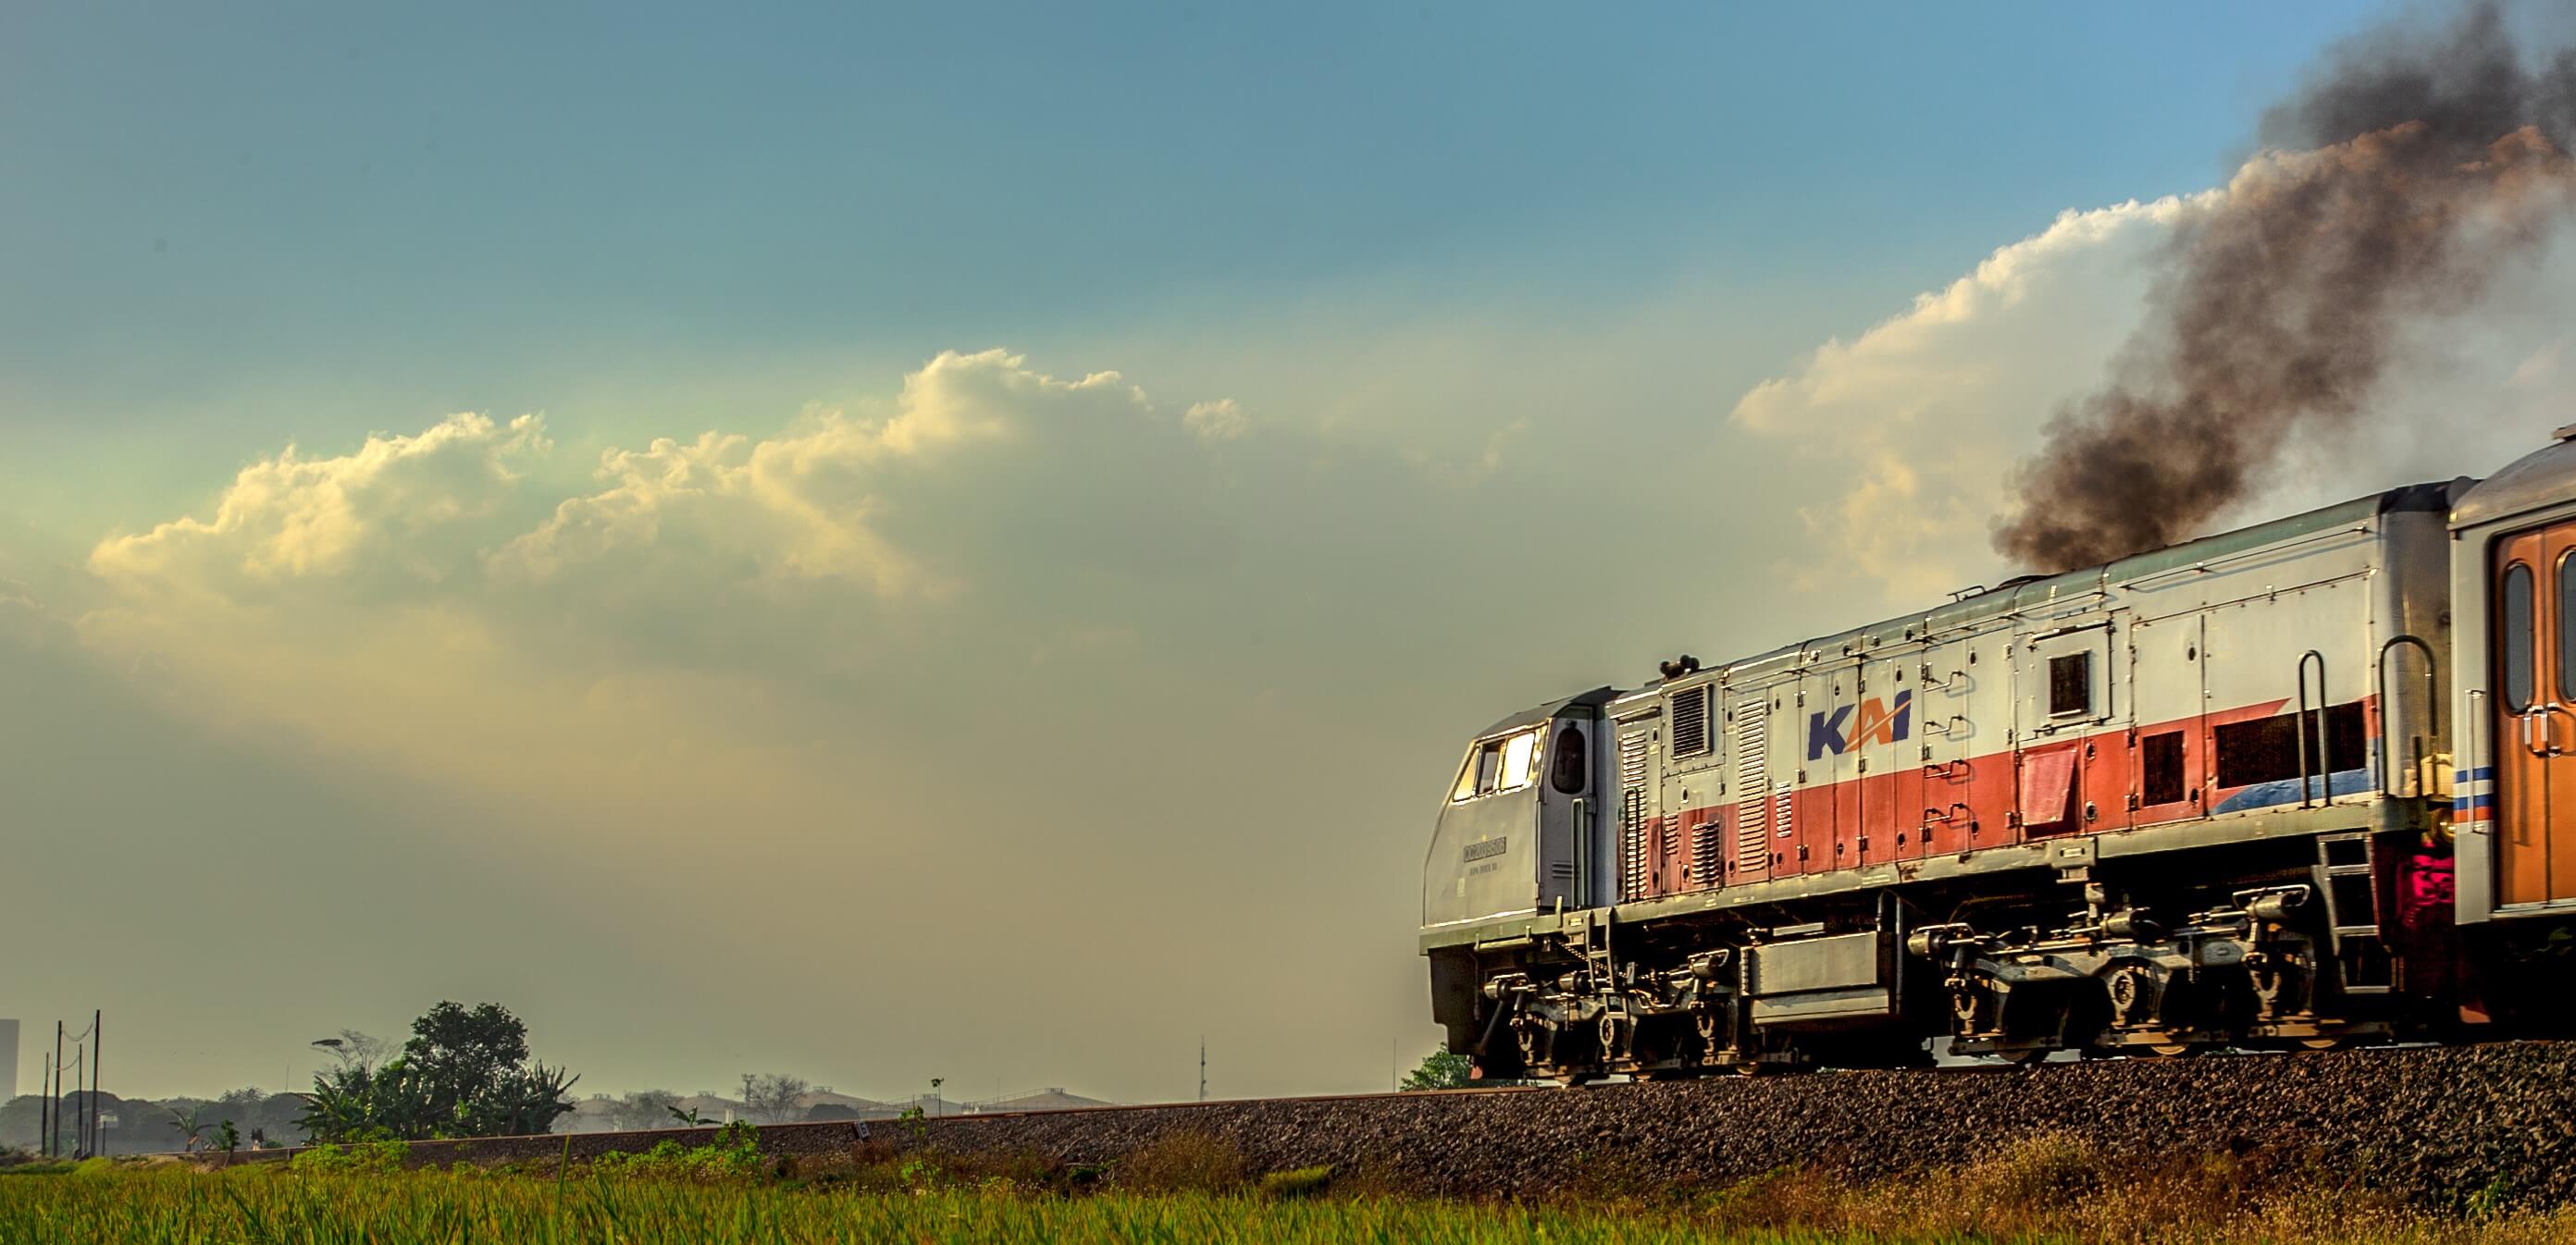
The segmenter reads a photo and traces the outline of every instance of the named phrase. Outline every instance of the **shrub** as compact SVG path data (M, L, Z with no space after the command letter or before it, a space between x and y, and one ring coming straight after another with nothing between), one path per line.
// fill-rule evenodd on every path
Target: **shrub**
M1332 1163L1267 1173L1260 1178L1259 1189L1263 1195L1274 1198L1302 1198L1322 1193L1331 1184L1337 1169Z
M347 1146L326 1143L309 1148L295 1155L288 1163L291 1171L311 1174L346 1173L385 1173L398 1171L405 1167L410 1155L409 1144L398 1139L355 1143Z
M1239 1190L1245 1184L1245 1163L1233 1143L1200 1131L1170 1132L1128 1153L1112 1169L1111 1182L1121 1188L1141 1191L1224 1193Z
M738 1122L717 1133L709 1144L690 1148L674 1138L663 1138L646 1152L609 1152L590 1160L590 1169L597 1174L663 1178L734 1177L758 1174L763 1166L755 1127Z

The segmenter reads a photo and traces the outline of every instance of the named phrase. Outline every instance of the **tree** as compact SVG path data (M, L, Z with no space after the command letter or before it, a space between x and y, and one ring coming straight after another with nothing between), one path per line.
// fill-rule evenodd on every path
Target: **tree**
M678 1096L670 1091L654 1089L633 1092L613 1101L606 1113L610 1127L619 1131L639 1131L669 1127Z
M578 1078L530 1059L524 1023L499 1004L485 1003L471 1010L444 1000L414 1023L412 1037L396 1056L373 1066L364 1057L348 1058L318 1074L302 1122L311 1140L331 1142L377 1138L409 1139L540 1134L573 1107L565 1093Z
M343 1067L354 1066L371 1070L380 1065L393 1050L392 1042L352 1029L338 1030L338 1037L316 1041L315 1045L324 1049Z
M1406 1092L1463 1088L1471 1083L1473 1070L1471 1056L1436 1049L1411 1073L1406 1076L1400 1088Z
M797 1118L798 1100L808 1091L809 1083L803 1079L783 1074L766 1074L751 1078L747 1086L746 1107L749 1112L767 1122L778 1123L790 1122Z
M164 1108L173 1118L183 1136L183 1151L194 1152L202 1143L204 1131L210 1126L199 1119L204 1108L198 1105L184 1112L170 1108Z

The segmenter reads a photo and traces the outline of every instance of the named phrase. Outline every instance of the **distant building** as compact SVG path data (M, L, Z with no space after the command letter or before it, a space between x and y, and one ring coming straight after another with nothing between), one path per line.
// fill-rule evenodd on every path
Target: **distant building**
M967 1110L972 1113L991 1113L1068 1110L1117 1105L1109 1102L1070 1094L1060 1087L1049 1087L967 1104Z
M6 1103L17 1096L20 1022L15 1019L0 1019L0 1103Z
M917 1109L923 1117L934 1118L993 1112L1062 1110L1117 1105L1068 1093L1059 1087L1016 1093L980 1102L960 1103L930 1093L904 1100L878 1101L835 1092L828 1087L818 1087L797 1097L787 1122L851 1120L877 1121L898 1119ZM605 1131L621 1127L621 1100L601 1092L576 1102L573 1110L555 1124L559 1132ZM693 1111L710 1125L757 1118L741 1100L709 1092L678 1098L673 1105L681 1112ZM649 1127L678 1127L678 1120L654 1120Z
M843 1120L864 1120L892 1118L900 1109L881 1102L834 1092L828 1087L823 1087L799 1096L794 1103L794 1120L820 1122Z

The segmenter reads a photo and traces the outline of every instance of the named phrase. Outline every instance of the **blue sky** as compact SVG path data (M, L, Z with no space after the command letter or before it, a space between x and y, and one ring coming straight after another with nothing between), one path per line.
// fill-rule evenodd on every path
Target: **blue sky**
M2335 6L2202 5L2174 10L1648 5L1606 11L1559 6L785 6L751 13L672 7L20 6L10 14L0 77L0 217L11 297L0 311L12 419L113 423L297 372L386 376L465 405L537 404L569 375L617 366L639 352L753 356L818 347L913 359L966 339L1035 344L1112 325L1224 314L1340 282L1402 280L1410 300L1467 302L1534 291L1577 303L1615 297L1682 267L1711 271L1813 326L1904 297L2066 207L2186 191L2215 180L2242 153L2252 117L2355 12Z
M116 878L122 921L74 890L38 890L20 921L98 933L15 974L0 1014L117 1016L134 1093L272 1085L315 1033L395 1030L440 997L507 1001L589 1089L718 1088L755 1069L896 1096L935 1076L1133 1100L1192 1093L1201 1032L1223 1094L1367 1088L1432 1041L1414 940L1422 843L1467 733L1519 706L1647 675L1658 656L1748 653L1913 606L2007 571L1985 547L2001 480L2057 406L2098 382L2146 298L2150 257L2247 159L2260 115L2330 43L2386 13L2341 6L1078 6L771 9L18 5L0 11L0 684L37 692L0 701L0 811L29 876ZM2256 511L2495 466L2565 416L2567 246L2389 386L2390 411L2492 408L2475 432L2390 418L2353 454L2270 481ZM192 973L167 953L177 925L288 930L313 948ZM1073 963L996 992L993 964Z

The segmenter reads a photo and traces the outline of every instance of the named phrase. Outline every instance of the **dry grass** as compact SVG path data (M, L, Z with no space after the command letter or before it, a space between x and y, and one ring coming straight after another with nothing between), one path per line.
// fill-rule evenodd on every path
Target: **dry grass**
M1397 1167L1370 1163L1259 1172L1229 1140L1202 1132L1173 1132L1113 1163L1088 1167L1029 1152L974 1155L874 1144L849 1152L743 1165L694 1163L670 1156L542 1170L412 1170L260 1164L219 1171L95 1162L64 1176L0 1180L0 1242L318 1240L560 1239L796 1241L846 1239L1118 1240L1136 1231L1170 1240L1379 1240L1659 1242L2177 1242L2234 1245L2290 1241L2416 1245L2576 1245L2576 1210L2509 1209L2491 1199L2446 1215L2220 1151L2149 1168L2122 1161L2075 1135L2030 1136L1946 1177L1917 1172L1859 1184L1792 1168L1718 1189L1647 1179L1611 1156L1594 1156L1553 1174L1545 1199L1476 1204L1409 1196Z
M1180 1131L1167 1133L1125 1155L1109 1168L1109 1183L1118 1190L1153 1193L1197 1193L1224 1194L1242 1191L1248 1182L1246 1162L1237 1147L1229 1141L1202 1132Z
M2576 1245L2576 1209L2469 1211L2445 1216L2361 1189L2327 1184L2317 1174L2261 1171L2224 1152L2191 1156L2158 1168L2120 1164L2078 1136L2047 1134L2024 1139L1947 1178L1916 1174L1857 1185L1810 1172L1784 1171L1698 1198L1698 1212L1719 1231L1798 1231L1889 1240L1969 1240L2103 1243L2186 1242L2196 1245L2252 1245L2282 1241L2427 1245Z

